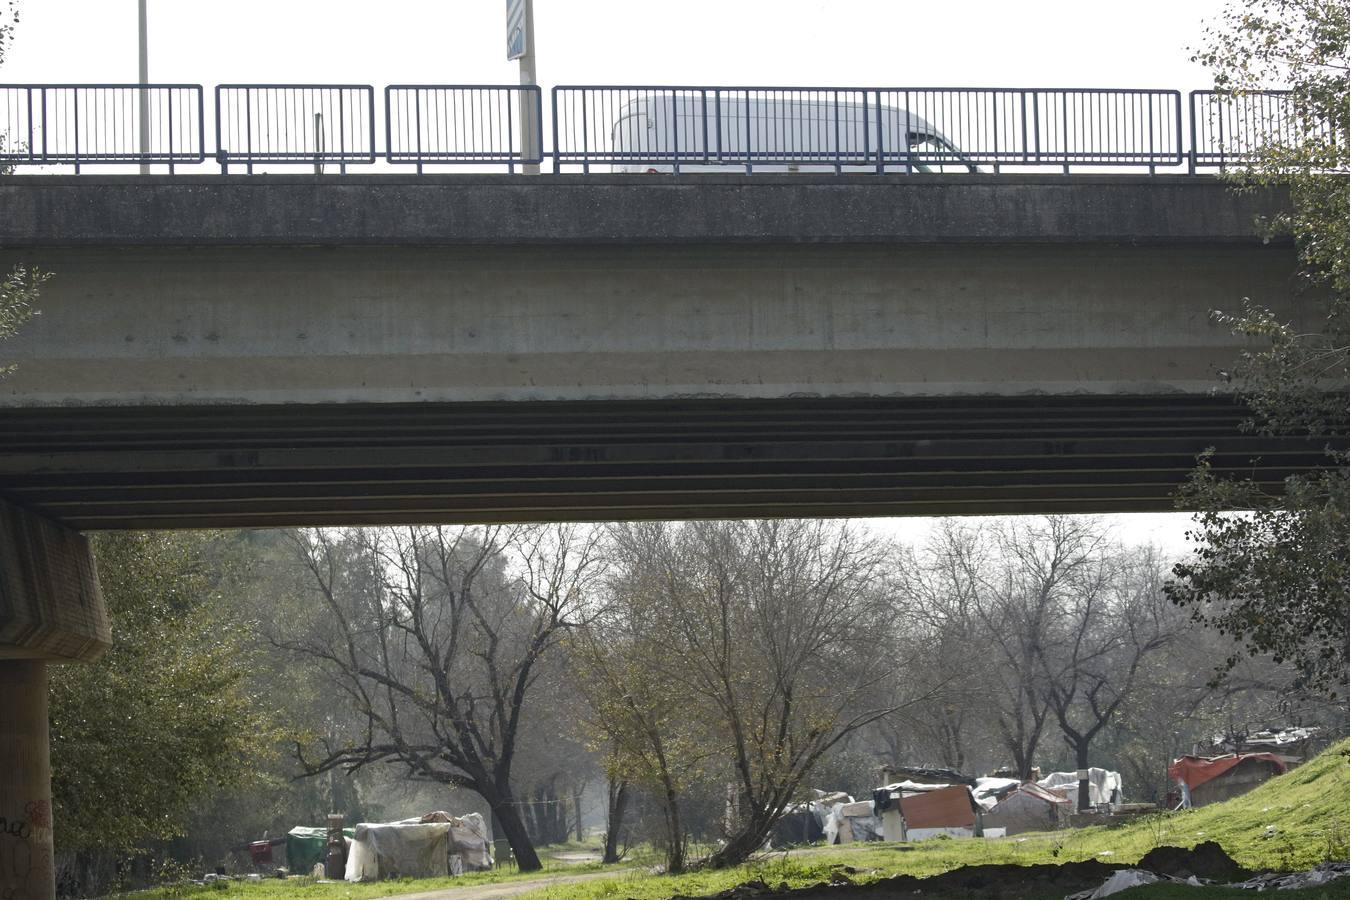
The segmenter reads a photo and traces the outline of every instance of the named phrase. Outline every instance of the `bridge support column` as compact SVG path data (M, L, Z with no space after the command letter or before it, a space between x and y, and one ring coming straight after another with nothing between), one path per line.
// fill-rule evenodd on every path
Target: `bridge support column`
M56 896L51 798L47 669L49 662L92 661L110 645L111 634L89 545L81 534L0 500L0 897L18 900L50 900Z
M53 841L51 810L47 685L47 662L39 660L0 660L0 896L22 898L51 898L55 896Z

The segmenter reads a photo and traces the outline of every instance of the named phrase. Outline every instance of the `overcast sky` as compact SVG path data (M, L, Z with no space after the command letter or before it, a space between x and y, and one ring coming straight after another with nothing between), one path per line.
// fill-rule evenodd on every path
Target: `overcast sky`
M922 3L905 0L814 2L787 0L684 0L672 4L633 0L535 0L539 83L625 83L925 86L1142 87L1186 90L1209 86L1205 71L1189 61L1190 49L1201 43L1203 24L1223 7L1221 0L1135 0L1123 5L1090 0L969 0L959 3ZM211 84L232 81L394 83L398 82L481 83L516 81L516 65L505 60L504 0L227 0L149 0L150 80ZM17 82L136 81L136 0L21 0L23 22L3 79Z
M538 83L649 84L1068 87L1205 88L1209 75L1189 58L1203 40L1203 26L1223 9L1224 0L1134 0L1126 5L1089 0L970 0L938 4L896 0L813 2L806 0L683 0L675 4L630 0L535 0ZM469 83L517 82L517 66L505 59L504 0L228 0L148 0L150 81L212 84L226 82ZM137 0L23 0L17 39L0 78L7 82L134 82L137 78ZM1106 517L1123 541L1153 542L1180 553L1189 516L1171 514ZM904 520L882 526L912 539L927 531L925 520Z

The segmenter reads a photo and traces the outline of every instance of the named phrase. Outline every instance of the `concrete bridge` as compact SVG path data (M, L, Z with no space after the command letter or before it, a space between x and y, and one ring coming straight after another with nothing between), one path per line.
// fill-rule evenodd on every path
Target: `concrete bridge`
M1239 347L1207 314L1251 296L1311 323L1320 304L1296 290L1294 247L1265 241L1255 222L1282 207L1279 190L1237 194L1213 178L1112 176L589 176L20 177L0 182L0 265L24 260L53 272L38 317L0 351L18 370L0 384L0 496L76 528L725 515L834 515L1171 509L1171 492L1205 446L1221 445L1220 465L1250 466L1273 481L1308 459L1310 449L1234 437L1243 412L1215 391Z
M44 661L93 659L109 644L109 627L82 529L658 517L1161 510L1201 449L1219 445L1218 468L1251 472L1269 483L1320 459L1319 447L1238 435L1242 409L1215 389L1241 347L1207 315L1251 295L1300 323L1315 323L1322 303L1297 289L1293 246L1265 240L1254 223L1287 203L1278 189L1237 194L1204 177L717 177L28 177L0 179L0 269L21 261L55 273L41 295L41 315L0 348L0 362L19 366L0 386L0 816L23 824L25 875L0 887L18 895L52 896Z

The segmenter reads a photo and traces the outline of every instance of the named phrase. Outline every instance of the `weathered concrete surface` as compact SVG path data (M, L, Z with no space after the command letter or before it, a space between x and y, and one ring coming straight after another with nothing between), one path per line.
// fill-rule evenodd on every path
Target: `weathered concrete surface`
M1313 322L1320 304L1295 290L1292 247L1184 244L1171 246L1029 244L1020 245L639 246L635 247L43 248L22 255L55 275L42 293L42 314L0 349L0 357L19 368L0 384L0 406L67 404L182 404L525 401L738 397L1204 393L1219 385L1218 371L1231 365L1240 344L1208 315L1249 295L1263 299L1297 322ZM0 268L21 257L3 252Z
M358 245L363 244L752 243L1153 242L1254 243L1263 239L1255 223L1287 205L1287 191L1271 188L1238 194L1213 178L1198 176L849 175L845 176L701 175L649 175L450 176L356 175L334 176L14 176L0 179L0 246L292 244Z
M0 897L11 900L52 900L56 897L50 774L47 662L39 660L0 660L0 820L5 825L0 831Z
M110 624L99 586L93 552L84 536L0 499L0 660L29 659L60 661L95 661L111 644Z

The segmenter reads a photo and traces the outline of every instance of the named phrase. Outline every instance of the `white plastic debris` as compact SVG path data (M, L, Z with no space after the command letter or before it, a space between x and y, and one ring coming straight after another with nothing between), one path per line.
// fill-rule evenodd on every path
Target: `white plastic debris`
M1133 887L1155 883L1163 879L1159 876L1147 871L1135 869L1124 869L1115 872L1098 888L1089 892L1082 892L1068 896L1065 900L1096 900Z
M1350 862L1330 862L1320 864L1309 871L1290 873L1269 873L1257 876L1245 882L1234 884L1229 886L1260 891L1275 889L1281 890L1319 887L1331 881L1350 876Z

